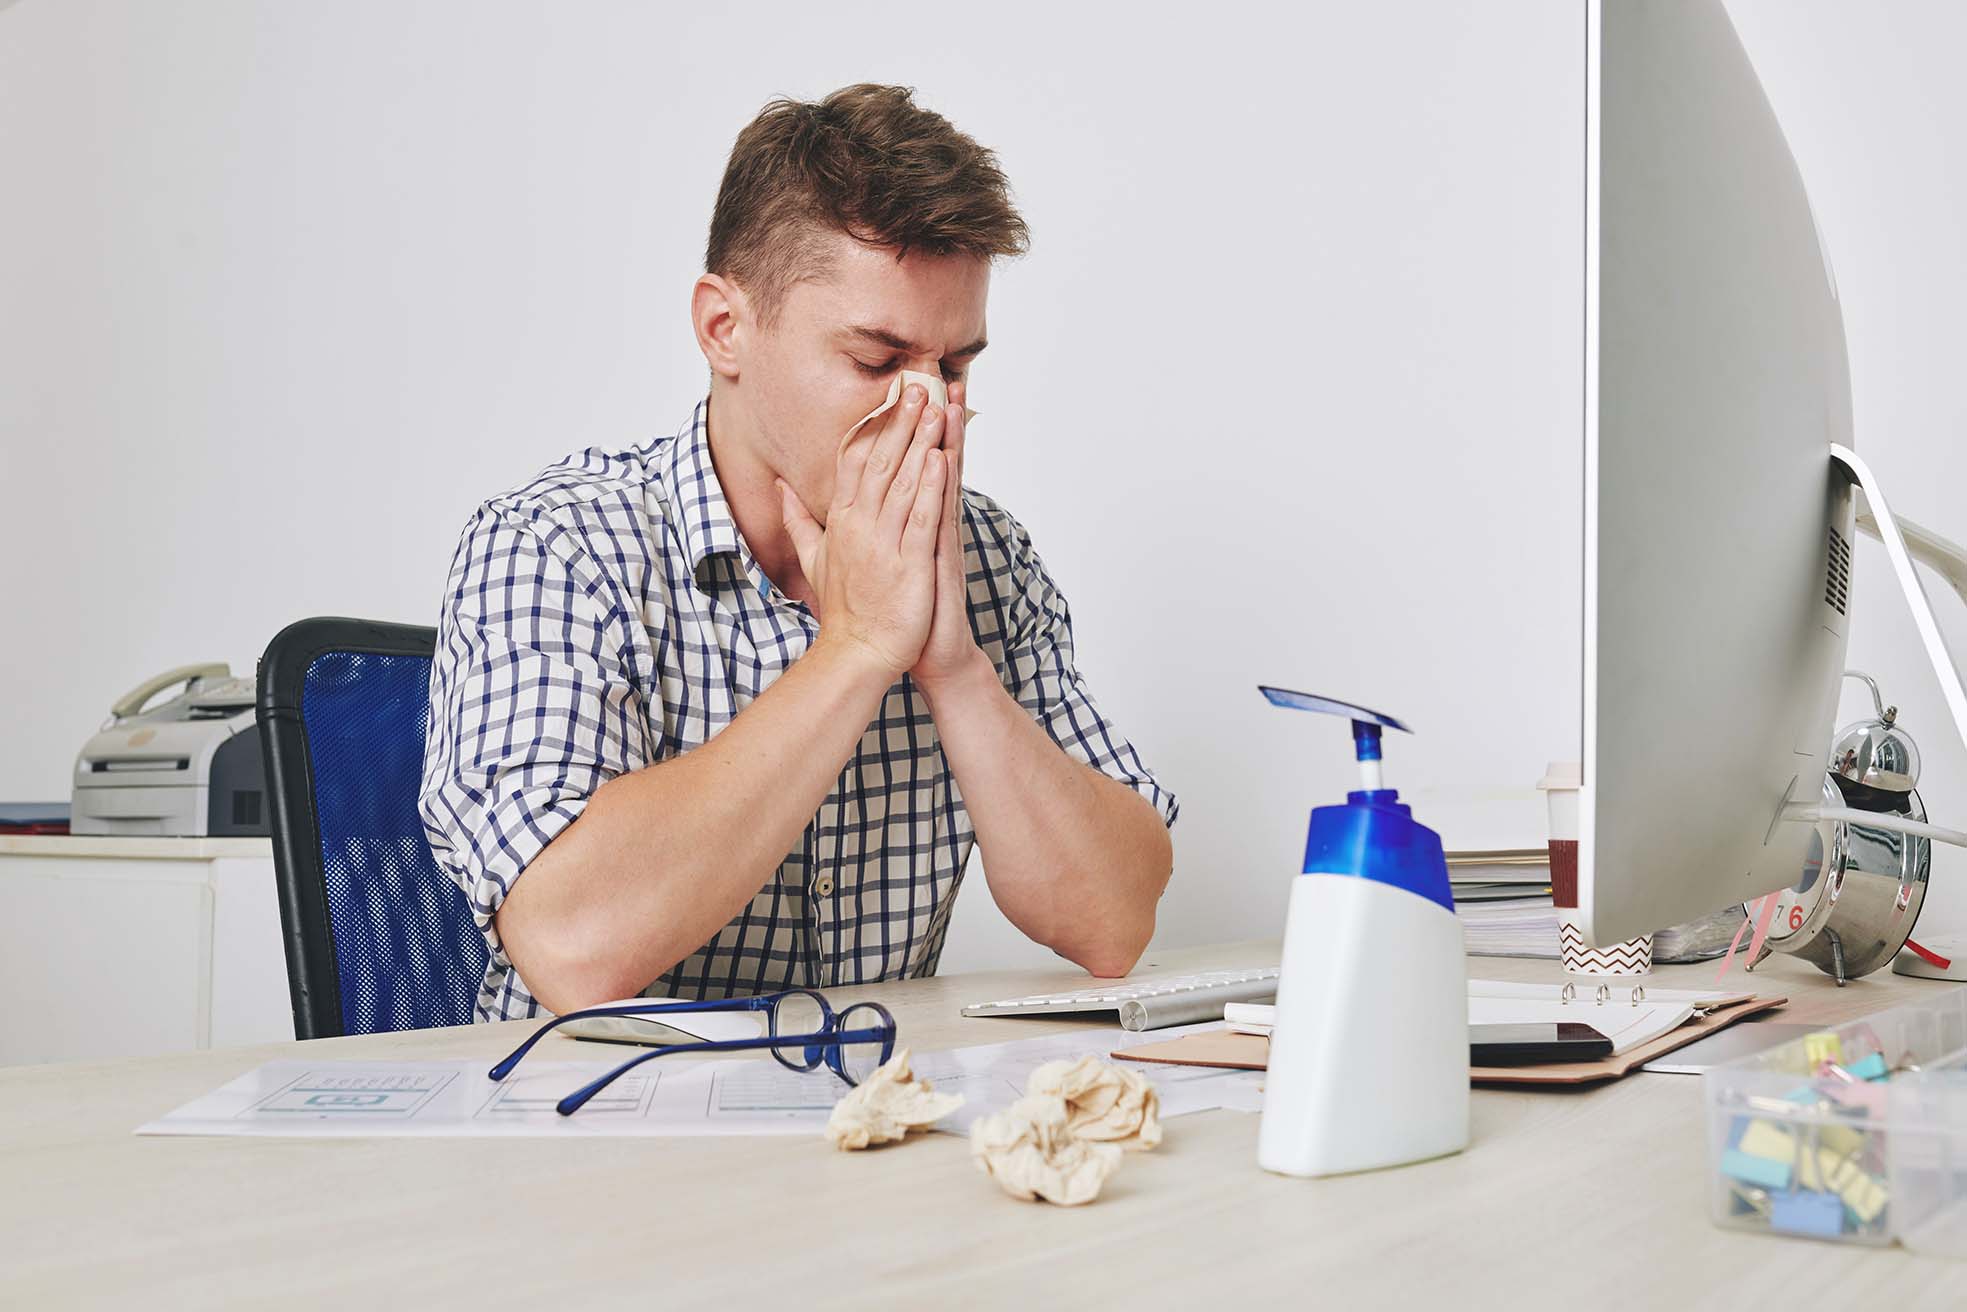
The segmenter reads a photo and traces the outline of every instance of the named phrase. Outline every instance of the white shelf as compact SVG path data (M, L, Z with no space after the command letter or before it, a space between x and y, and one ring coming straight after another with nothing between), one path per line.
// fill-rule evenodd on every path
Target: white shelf
M272 858L270 837L238 837L216 838L86 836L69 835L0 835L0 855L54 857L208 861L217 858Z

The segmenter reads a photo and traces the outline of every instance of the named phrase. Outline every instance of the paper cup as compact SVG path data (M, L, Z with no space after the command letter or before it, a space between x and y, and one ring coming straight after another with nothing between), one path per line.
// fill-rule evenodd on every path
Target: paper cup
M1649 974L1652 968L1652 938L1651 934L1596 948L1588 946L1578 914L1579 794L1583 777L1579 762L1551 762L1538 786L1546 794L1548 817L1548 845L1553 901L1557 916L1560 963L1566 973L1583 976L1632 976Z

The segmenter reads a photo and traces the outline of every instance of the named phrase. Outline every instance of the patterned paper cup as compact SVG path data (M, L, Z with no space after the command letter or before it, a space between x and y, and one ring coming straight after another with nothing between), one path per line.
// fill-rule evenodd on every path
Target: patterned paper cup
M1647 935L1595 948L1588 946L1579 920L1577 902L1579 827L1579 791L1583 776L1578 762L1551 762L1538 787L1546 793L1549 821L1548 844L1553 900L1557 914L1560 962L1564 972L1584 976L1628 976L1649 974L1652 968L1652 935Z
M1558 931L1561 966L1566 973L1583 976L1633 976L1649 974L1652 968L1652 935L1645 935L1599 948L1588 947L1580 925L1576 908L1559 908L1558 913Z

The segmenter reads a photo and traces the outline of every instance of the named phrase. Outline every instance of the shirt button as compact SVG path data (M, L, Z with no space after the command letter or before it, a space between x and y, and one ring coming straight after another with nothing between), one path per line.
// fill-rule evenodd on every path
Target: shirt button
M834 889L834 880L830 874L822 874L816 879L814 887L816 893L821 897L831 896Z

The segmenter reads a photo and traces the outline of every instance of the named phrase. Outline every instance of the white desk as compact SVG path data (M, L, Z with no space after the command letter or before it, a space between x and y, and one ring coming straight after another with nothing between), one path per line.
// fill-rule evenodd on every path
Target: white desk
M0 1065L149 1055L290 1038L293 1034L270 839L134 838L0 835L0 996L6 1003L0 1026Z
M1717 1229L1707 1221L1700 1079L1643 1073L1590 1091L1476 1091L1471 1149L1453 1159L1319 1182L1271 1177L1255 1167L1256 1117L1223 1111L1172 1120L1162 1149L1126 1160L1101 1200L1080 1210L1014 1202L973 1169L963 1141L940 1135L860 1154L838 1154L819 1139L398 1140L136 1139L132 1127L298 1046L293 1043L136 1061L0 1071L0 1300L22 1306L172 1304L595 1308L717 1306L970 1307L1491 1307L1960 1308L1967 1300L1967 1264ZM896 1012L904 1042L926 1049L1042 1033L1074 1022L958 1018L961 1002L1065 984L1075 971L949 977L829 993L880 998ZM1753 978L1792 997L1789 1019L1840 1021L1940 987L1883 973L1839 991L1811 968L1780 958ZM342 1057L502 1056L530 1027L517 1023L317 1042L309 1051ZM1153 953L1154 969L1177 972L1274 958L1271 943ZM1487 977L1554 979L1554 963L1476 959ZM1713 966L1656 971L1659 983L1691 986L1712 978Z

